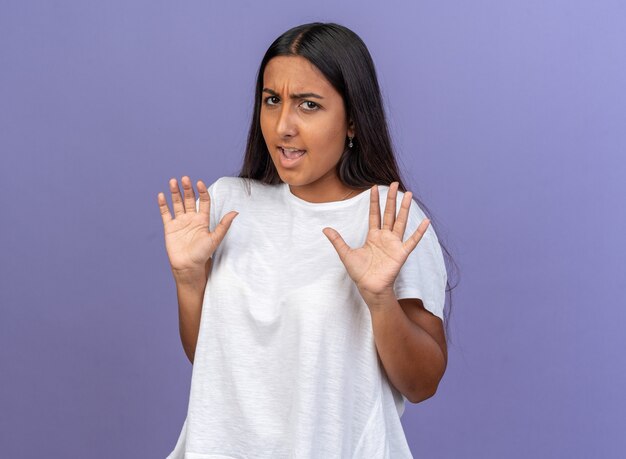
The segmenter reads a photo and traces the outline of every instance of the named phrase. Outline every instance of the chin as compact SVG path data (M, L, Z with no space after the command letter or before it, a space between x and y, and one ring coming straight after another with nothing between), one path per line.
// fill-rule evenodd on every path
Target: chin
M283 182L291 186L297 187L302 186L307 184L306 179L303 179L298 177L290 176L290 174L285 174L280 172L280 169L279 171L279 176L282 181Z

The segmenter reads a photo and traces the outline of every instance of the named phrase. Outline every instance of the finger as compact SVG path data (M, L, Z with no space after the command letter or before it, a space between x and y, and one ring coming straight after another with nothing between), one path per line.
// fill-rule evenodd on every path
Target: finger
M188 176L183 176L181 179L183 190L184 201L184 205L186 212L191 212L195 210L195 195L191 181Z
M200 179L197 183L198 192L199 196L199 207L198 212L204 214L209 218L210 212L210 204L211 206L210 197L206 186Z
M158 193L157 199L162 219L163 223L165 224L172 220L172 217L169 210L165 196L161 191L160 193Z
M397 191L399 182L391 182L393 183L389 186L384 215L383 222L383 229L392 230L395 220Z
M345 242L344 240L338 232L332 228L326 227L322 231L326 236L332 244L337 252L342 262L344 261L346 256L351 249Z
M404 194L403 198L401 202L401 206L393 228L393 233L395 234L402 240L405 231L409 213L409 209L411 204L412 197L412 193L407 191Z
M369 229L380 229L381 219L380 215L379 194L378 185L374 185L370 191L370 199L369 222Z
M403 246L409 253L413 251L420 241L425 233L427 229L430 224L430 220L426 217L420 224L414 233L404 242Z
M225 215L220 222L216 227L212 233L217 237L218 244L222 241L230 227L233 221L238 214L239 213L235 211L231 211Z
M172 198L172 203L174 211L175 216L183 215L185 211L176 178L172 178L169 183L170 187L170 190Z

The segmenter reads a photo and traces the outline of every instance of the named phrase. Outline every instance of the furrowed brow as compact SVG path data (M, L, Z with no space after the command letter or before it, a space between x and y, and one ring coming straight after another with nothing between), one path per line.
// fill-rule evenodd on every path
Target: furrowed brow
M315 93L309 92L310 93L305 93L291 94L289 98L294 99L311 98L324 99L323 97ZM271 89L267 88L263 88L263 92L266 92L274 96L280 97L279 94Z

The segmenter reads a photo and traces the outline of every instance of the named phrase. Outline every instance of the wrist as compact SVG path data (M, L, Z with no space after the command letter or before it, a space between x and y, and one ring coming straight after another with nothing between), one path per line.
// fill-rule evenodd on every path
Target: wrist
M183 269L181 270L172 268L172 273L177 286L193 286L200 285L204 286L206 282L206 277L205 273L204 268L200 267L201 268L187 269Z
M378 309L383 308L394 302L398 301L392 286L381 291L374 292L368 291L360 290L361 295L366 303L370 309Z

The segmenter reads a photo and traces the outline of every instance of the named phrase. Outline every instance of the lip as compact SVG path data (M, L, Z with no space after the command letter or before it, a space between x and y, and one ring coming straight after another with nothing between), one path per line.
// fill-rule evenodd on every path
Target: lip
M292 168L298 165L306 155L307 154L306 149L304 154L298 157L299 158L291 159L287 158L283 153L283 147L277 147L277 148L280 160L281 166L285 168ZM288 148L292 148L294 147L290 147Z

